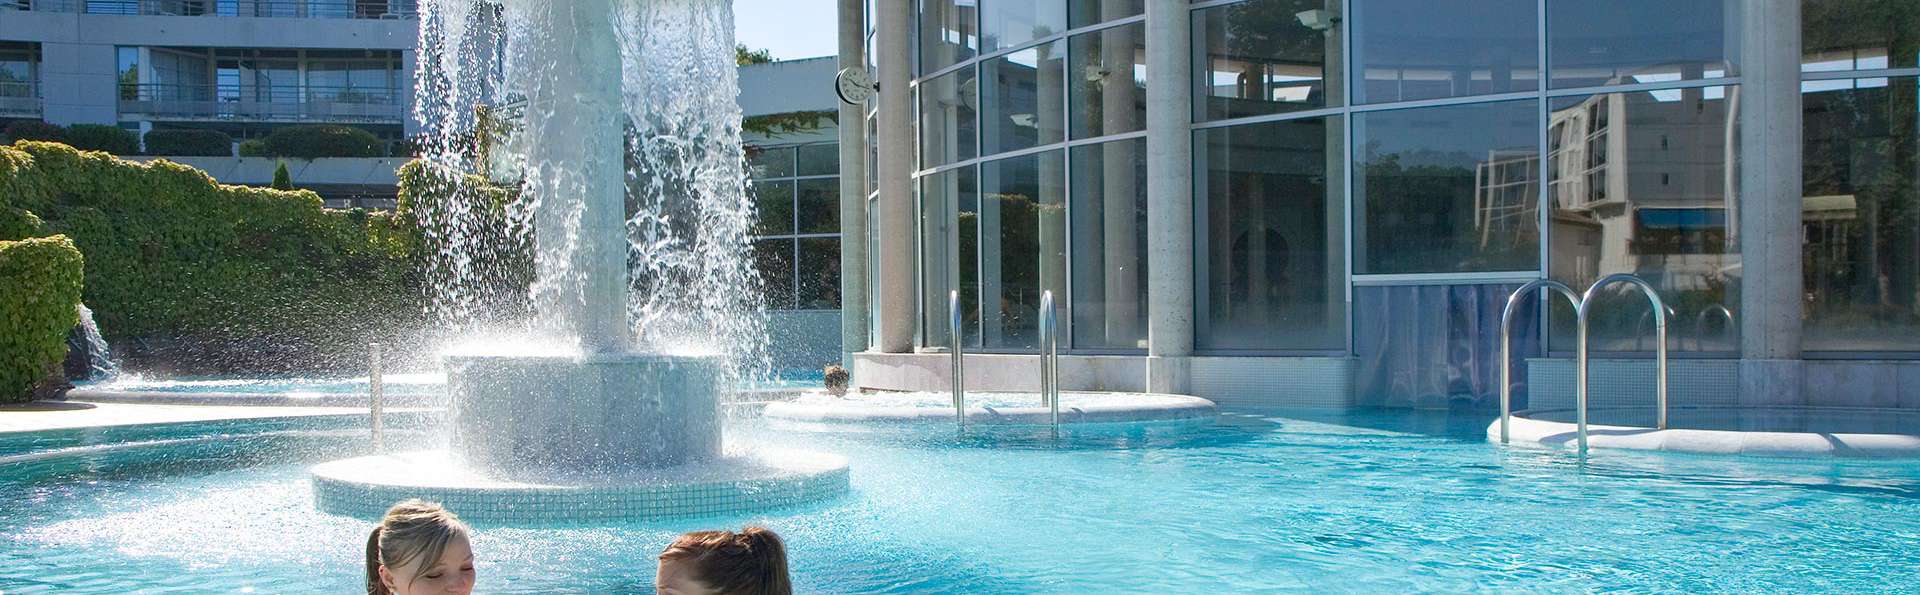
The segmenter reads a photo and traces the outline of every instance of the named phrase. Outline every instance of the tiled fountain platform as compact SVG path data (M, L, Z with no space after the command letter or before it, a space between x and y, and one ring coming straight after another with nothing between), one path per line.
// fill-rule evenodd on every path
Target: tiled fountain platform
M956 415L952 394L947 392L885 392L857 394L836 397L823 393L811 393L790 401L769 403L762 414L767 418L795 422L844 423L954 423ZM1216 404L1206 399L1184 395L1144 393L1065 392L1061 394L1059 411L1061 424L1144 423L1210 423L1217 418ZM968 424L991 425L1038 425L1051 423L1051 409L1042 405L1038 393L998 392L967 392L965 411Z
M756 511L837 497L848 491L850 478L846 460L838 455L790 450L762 450L726 456L713 461L590 479L534 482L494 479L463 470L443 451L422 451L346 459L320 464L311 470L317 508L324 512L370 519L379 518L393 503L413 497L440 502L466 519L486 523L513 524L561 524L613 520L643 520Z

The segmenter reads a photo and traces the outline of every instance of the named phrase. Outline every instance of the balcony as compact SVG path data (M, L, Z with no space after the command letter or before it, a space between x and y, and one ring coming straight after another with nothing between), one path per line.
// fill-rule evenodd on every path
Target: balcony
M413 0L0 0L0 11L13 10L115 15L300 18L344 19L411 20L417 18L417 3Z
M37 85L31 82L0 82L0 117L25 117L36 118L42 115L42 103Z
M256 86L142 84L121 86L119 110L123 117L138 115L151 119L202 121L311 122L320 123L402 123L407 109L400 92L395 89L303 86L268 87Z

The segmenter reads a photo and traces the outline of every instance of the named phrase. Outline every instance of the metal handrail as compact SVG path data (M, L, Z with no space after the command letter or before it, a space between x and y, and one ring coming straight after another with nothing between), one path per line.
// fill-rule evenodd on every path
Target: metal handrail
M1577 309L1577 334L1579 343L1577 353L1577 386L1576 399L1577 435L1579 451L1583 454L1588 450L1589 338L1589 321L1593 300L1599 290L1614 283L1627 283L1637 286L1648 299L1654 314L1657 345L1657 429L1667 429L1668 411L1667 306L1652 285L1639 277L1628 274L1614 274L1603 278L1593 284L1581 297Z
M1059 411L1058 348L1058 322L1053 294L1050 290L1042 293L1040 304L1039 332L1040 350L1042 361L1042 378L1041 397L1050 409L1050 418L1053 431L1057 437L1060 422Z
M1502 314L1501 331L1500 403L1501 407L1500 428L1501 443L1508 443L1511 411L1511 329L1513 318L1522 300L1536 290L1551 289L1558 292L1565 297L1573 308L1578 312L1580 305L1580 299L1571 288L1562 283L1547 279L1540 279L1528 283L1510 294Z
M958 290L952 290L949 297L951 346L951 385L957 425L963 432L966 426L965 409L964 367L962 326L963 322L960 307L960 298Z

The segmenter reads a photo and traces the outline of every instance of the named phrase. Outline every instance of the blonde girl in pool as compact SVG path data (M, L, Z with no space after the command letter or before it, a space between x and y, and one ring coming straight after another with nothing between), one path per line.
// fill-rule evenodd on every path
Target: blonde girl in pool
M398 503L389 510L381 523L368 536L366 551L366 586L369 595L470 594L474 588L475 580L474 558L469 540L469 529L456 515L437 504L414 499Z

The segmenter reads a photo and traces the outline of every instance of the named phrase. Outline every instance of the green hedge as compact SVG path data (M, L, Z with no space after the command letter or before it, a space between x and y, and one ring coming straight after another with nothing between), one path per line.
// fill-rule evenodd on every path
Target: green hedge
M66 353L66 340L69 332L77 323L77 308L82 294L83 258L71 241L63 236L0 242L0 285L9 289L0 293L0 402L30 401L35 386L57 370Z
M453 288L492 318L508 320L529 313L528 288L535 278L531 234L518 227L509 209L518 196L513 189L495 185L482 176L447 171L415 159L397 170L399 191L395 217L406 227L419 231L418 268L430 286ZM457 264L444 257L459 249L468 259ZM463 237L467 242L458 248L449 243ZM465 205L467 212L455 211L455 205Z
M145 134L146 153L150 155L175 156L212 156L221 157L232 156L234 151L233 140L228 134L215 130L155 130Z
M134 132L114 126L93 124L75 124L67 128L64 142L79 150L103 151L117 155L134 155L140 152L138 136Z
M366 341L418 336L423 300L413 257L419 234L392 214L323 209L319 197L310 192L219 185L202 171L163 160L140 164L52 143L23 142L0 148L0 205L37 213L48 232L67 234L87 257L85 301L94 311L106 337L117 344L134 343L181 372L359 369Z
M349 126L335 125L302 125L278 129L255 144L250 141L242 146L243 156L309 159L333 157L382 157L387 155L386 147L376 136L365 130Z
M14 141L27 140L37 140L59 142L64 141L66 129L43 121L23 120L11 123L5 128L4 133L7 138Z

